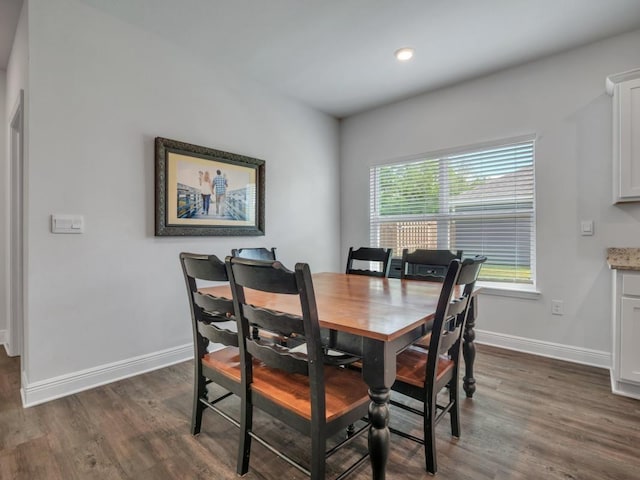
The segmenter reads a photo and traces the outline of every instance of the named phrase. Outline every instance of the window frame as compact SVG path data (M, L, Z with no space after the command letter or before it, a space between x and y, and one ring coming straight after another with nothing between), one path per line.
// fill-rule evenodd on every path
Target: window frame
M442 165L441 159L506 147L523 143L531 143L532 150L531 179L532 196L531 201L531 207L526 211L511 210L506 216L495 212L485 212L485 218L496 213L496 218L514 218L521 215L526 215L530 220L530 230L529 265L531 282L479 280L479 284L486 287L486 293L513 296L521 296L525 298L533 298L539 295L537 288L537 239L536 176L535 172L536 164L536 146L537 134L525 135L424 153L371 164L369 168L370 181L369 196L369 235L372 246L380 246L381 234L381 228L373 228L386 222L411 221L436 221L441 218L449 222L453 221L457 218L474 218L474 213L439 212L435 214L395 215L382 216L374 214L374 207L379 210L381 197L379 179L375 177L381 167L391 167L395 165L407 165L414 162L433 160L438 160L438 164ZM443 234L438 234L437 248L461 248L457 246L450 247L450 243L445 244L442 240ZM399 252L394 252L397 259ZM372 220L377 217L378 223ZM443 201L439 197L439 204Z

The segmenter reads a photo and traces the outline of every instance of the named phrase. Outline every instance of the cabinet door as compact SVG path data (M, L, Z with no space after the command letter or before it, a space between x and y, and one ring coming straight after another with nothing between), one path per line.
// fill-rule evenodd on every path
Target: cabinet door
M620 367L619 376L621 380L631 381L640 383L640 298L621 297L621 304L620 329Z
M633 197L640 198L640 78L620 83L618 94L618 129L617 136L614 140L619 148L620 175L619 179L620 185L620 198Z

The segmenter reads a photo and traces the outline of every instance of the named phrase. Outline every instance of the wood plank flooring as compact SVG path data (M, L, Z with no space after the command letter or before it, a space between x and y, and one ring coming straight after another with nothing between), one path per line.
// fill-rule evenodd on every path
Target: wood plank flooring
M4 349L0 349L0 480L171 479L236 479L235 462L238 430L212 412L206 412L201 435L193 438L189 433L192 387L192 366L189 362L139 376L26 409L22 408L19 396L19 359L7 357ZM453 440L446 420L438 426L438 480L491 479L640 480L640 401L611 395L608 371L479 345L476 366L478 388L473 400L462 400L462 437ZM432 479L424 470L424 458L421 446L392 435L392 447L387 472L387 479ZM248 480L279 480L308 478L254 442ZM307 458L310 444L267 415L257 414L253 424L262 434L276 439L293 456ZM419 432L420 424L395 408L392 412L392 423ZM330 478L346 465L352 452L339 453L328 461ZM369 465L365 465L349 478L362 480L371 478ZM238 416L237 400L227 399L226 408L233 416ZM361 451L367 448L363 438L353 449Z

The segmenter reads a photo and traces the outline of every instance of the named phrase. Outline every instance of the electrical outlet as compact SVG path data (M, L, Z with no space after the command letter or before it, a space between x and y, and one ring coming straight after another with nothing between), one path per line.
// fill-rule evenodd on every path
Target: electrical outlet
M554 315L562 315L564 314L564 310L563 301L561 300L552 300L551 303L551 313Z

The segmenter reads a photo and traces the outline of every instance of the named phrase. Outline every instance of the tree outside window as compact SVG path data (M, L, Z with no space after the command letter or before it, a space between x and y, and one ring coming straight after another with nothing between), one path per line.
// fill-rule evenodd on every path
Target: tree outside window
M479 254L488 256L488 262L483 266L481 280L515 283L533 283L535 270L535 209L534 194L533 141L480 149L428 159L417 159L407 162L371 167L370 233L372 245L394 248L394 256L400 256L403 248L415 249L419 248L463 250L466 257Z

